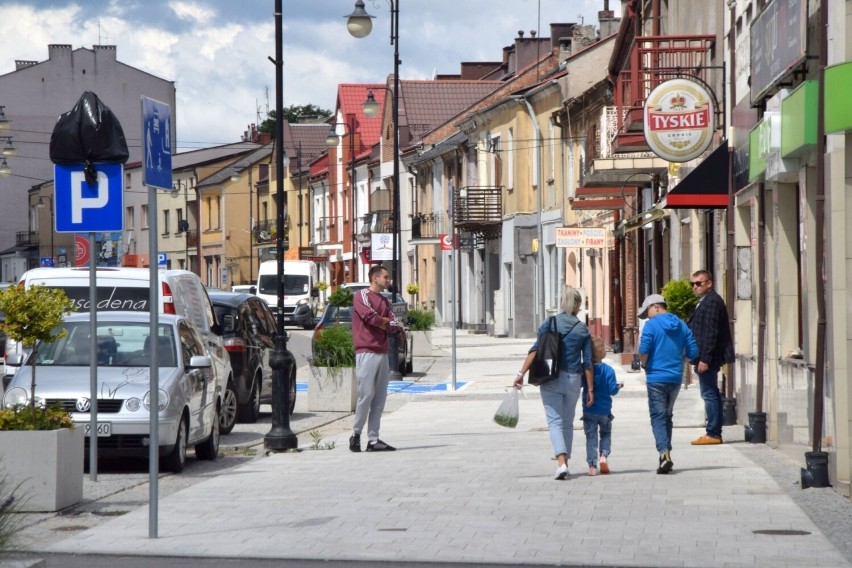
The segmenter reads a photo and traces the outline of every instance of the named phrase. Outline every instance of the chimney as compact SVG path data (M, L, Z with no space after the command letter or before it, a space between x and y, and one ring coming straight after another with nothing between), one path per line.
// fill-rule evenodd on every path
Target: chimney
M72 46L69 44L48 44L49 60L64 64L71 66L71 60Z
M518 37L521 39L523 39L524 35L524 31L522 30L518 30Z

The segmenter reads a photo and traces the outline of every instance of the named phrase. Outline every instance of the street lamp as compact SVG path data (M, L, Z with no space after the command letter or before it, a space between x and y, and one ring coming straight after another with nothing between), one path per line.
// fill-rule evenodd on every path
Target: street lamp
M286 347L287 338L284 329L284 290L283 286L284 268L283 234L284 230L284 198L283 177L284 173L283 98L283 43L282 20L282 0L275 0L275 40L276 54L274 62L276 70L276 154L277 231L276 238L277 264L277 332L274 343L274 350L268 362L273 371L272 416L272 427L263 440L267 449L273 451L284 451L298 448L298 439L290 428L289 417L290 376L295 362Z
M5 114L4 110L6 106L0 105L0 130L10 130L10 123Z
M7 142L0 152L4 156L13 157L17 155L17 149L13 146L12 141L12 136L6 137Z
M55 267L54 240L54 217L53 202L52 198L48 198L49 203L50 207L50 245L51 257L53 265ZM36 204L37 208L43 209L47 204L42 196L40 196Z
M349 183L351 207L351 256L350 281L354 282L358 281L357 272L357 239L356 218L357 212L356 208L355 163L354 116L353 114L351 123L338 123L332 124L326 139L326 145L330 148L337 147L340 141L340 137L336 131L336 126L341 126L348 130L349 146Z
M390 40L394 48L393 73L392 106L393 136L393 189L392 212L392 274L394 301L398 292L401 296L402 285L399 268L400 238L400 232L399 221L400 217L399 140L399 19L398 1L388 0L391 10L391 21ZM365 11L363 0L356 0L355 5L355 10L348 16L347 27L351 35L359 39L367 36L372 30L372 16ZM399 380L401 376L398 370L398 334L391 334L389 338L389 353L390 379ZM368 105L377 113L378 109L377 105ZM371 102L369 93L367 103ZM365 108L365 114L369 111Z

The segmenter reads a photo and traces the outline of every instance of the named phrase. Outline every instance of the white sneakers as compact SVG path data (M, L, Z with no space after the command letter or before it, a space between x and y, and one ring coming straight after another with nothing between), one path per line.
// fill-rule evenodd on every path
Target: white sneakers
M568 475L568 465L560 465L556 471L554 478L556 480L565 480Z

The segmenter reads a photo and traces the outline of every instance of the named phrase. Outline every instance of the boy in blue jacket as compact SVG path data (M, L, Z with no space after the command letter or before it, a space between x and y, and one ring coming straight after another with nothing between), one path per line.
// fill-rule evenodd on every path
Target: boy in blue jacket
M617 394L623 385L617 383L614 370L608 365L602 362L605 356L605 348L602 338L598 336L592 336L592 352L594 365L593 404L584 408L582 417L586 439L587 460L590 477L598 474L598 456L600 460L600 472L606 475L610 472L607 459L611 451L612 407L612 396ZM588 387L584 382L583 386L584 394L582 400L589 400Z
M639 319L648 319L643 329L639 347L640 361L645 370L649 409L652 429L659 455L657 474L668 474L672 469L671 448L673 407L681 386L685 357L690 360L695 359L698 354L697 344L691 331L681 319L667 311L667 305L664 298L658 294L653 294L646 297L638 314Z

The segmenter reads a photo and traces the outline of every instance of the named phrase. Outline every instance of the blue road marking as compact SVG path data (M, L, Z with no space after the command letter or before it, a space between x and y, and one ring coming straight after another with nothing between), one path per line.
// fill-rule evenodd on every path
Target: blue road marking
M424 384L407 381L392 381L388 386L388 393L415 394L423 394L443 392L448 392L450 387L449 383L431 384ZM296 382L296 388L297 392L306 393L308 390L308 382ZM467 381L456 381L456 390L460 390L467 385Z

